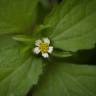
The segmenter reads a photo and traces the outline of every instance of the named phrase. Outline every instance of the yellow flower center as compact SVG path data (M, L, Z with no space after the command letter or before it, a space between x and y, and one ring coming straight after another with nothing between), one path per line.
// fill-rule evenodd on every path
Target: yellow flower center
M43 43L43 41L39 46L40 51L43 53L49 52L48 51L49 45L47 43Z

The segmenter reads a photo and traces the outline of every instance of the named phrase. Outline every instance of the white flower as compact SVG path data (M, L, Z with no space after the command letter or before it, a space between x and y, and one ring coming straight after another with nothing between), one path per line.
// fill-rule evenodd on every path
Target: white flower
M34 53L37 54L41 53L44 58L48 58L49 56L48 52L49 53L51 54L53 51L53 46L50 46L50 40L47 38L43 38L43 40L36 40L35 43L36 46L33 50Z

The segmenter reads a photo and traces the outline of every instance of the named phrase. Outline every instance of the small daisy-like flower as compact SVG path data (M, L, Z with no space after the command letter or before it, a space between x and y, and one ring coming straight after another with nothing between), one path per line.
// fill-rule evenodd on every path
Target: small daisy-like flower
M48 58L50 53L51 54L53 52L53 46L50 46L50 40L48 38L43 38L43 40L37 40L35 42L36 47L34 49L33 51L35 54L38 54L41 53L44 58ZM48 53L49 53L49 54Z

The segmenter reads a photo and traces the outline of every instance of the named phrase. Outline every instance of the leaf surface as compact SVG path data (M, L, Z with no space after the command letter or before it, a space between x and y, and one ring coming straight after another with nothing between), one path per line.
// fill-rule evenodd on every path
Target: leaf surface
M36 13L36 7L38 3L38 0L0 0L0 34L9 33L21 32L25 32L26 30L28 31L30 27L31 29L32 25L34 22L36 15L35 17Z
M82 49L86 49L93 48L96 42L96 5L96 0L68 0L64 0L64 3L60 4L51 14L51 16L49 16L45 22L46 25L50 25L51 26L50 31L49 37L53 40L53 43L54 47L62 49L68 51L76 51Z
M71 64L63 63L59 63L53 64L53 63L49 66L51 67L47 67L47 70L45 74L40 81L35 90L36 91L34 91L32 96L96 96L96 68L95 66L81 65Z
M14 41L10 35L6 36L8 35L2 35L4 36L0 36L0 47L1 45L0 50L0 96L25 96L32 86L37 83L38 80L40 75L42 72L42 62L39 58L35 58L32 56L30 56L30 57L25 54L25 56L19 53L21 52L19 51L17 42Z

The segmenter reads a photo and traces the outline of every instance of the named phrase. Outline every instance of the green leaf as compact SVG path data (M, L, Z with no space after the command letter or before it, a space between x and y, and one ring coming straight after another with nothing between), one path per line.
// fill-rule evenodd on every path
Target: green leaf
M61 58L72 56L74 54L71 52L59 50L54 50L52 54L53 56L58 57L63 57Z
M52 26L50 29L50 35L49 33L51 39L52 39L54 43L54 47L59 48L65 50L72 51L76 51L82 49L86 49L93 48L95 43L96 43L96 0L70 0L72 1L68 0L64 0L64 3L59 5L53 12L46 21L45 24Z
M21 54L20 53L19 49L18 48L17 42L15 42L9 34L9 36L5 35L7 36L1 36L0 34L0 95L3 96L25 96L32 86L37 83L38 80L40 75L42 72L42 63L41 59L37 58L35 58L32 56L30 56L30 57L25 54L25 56Z
M15 40L21 42L28 42L32 43L35 42L35 38L32 38L34 37L27 35L29 36L25 35L17 35L12 38Z
M38 0L0 0L0 34L8 33L12 32L12 33L17 32L21 32L25 31L24 32L27 30L28 32L29 28L31 28L33 23L34 23L36 16L35 17L36 13L36 7L38 3Z
M84 65L69 64L59 63L54 64L52 63L48 68L47 66L47 70L40 81L35 90L36 91L34 91L32 96L96 96L96 66Z

